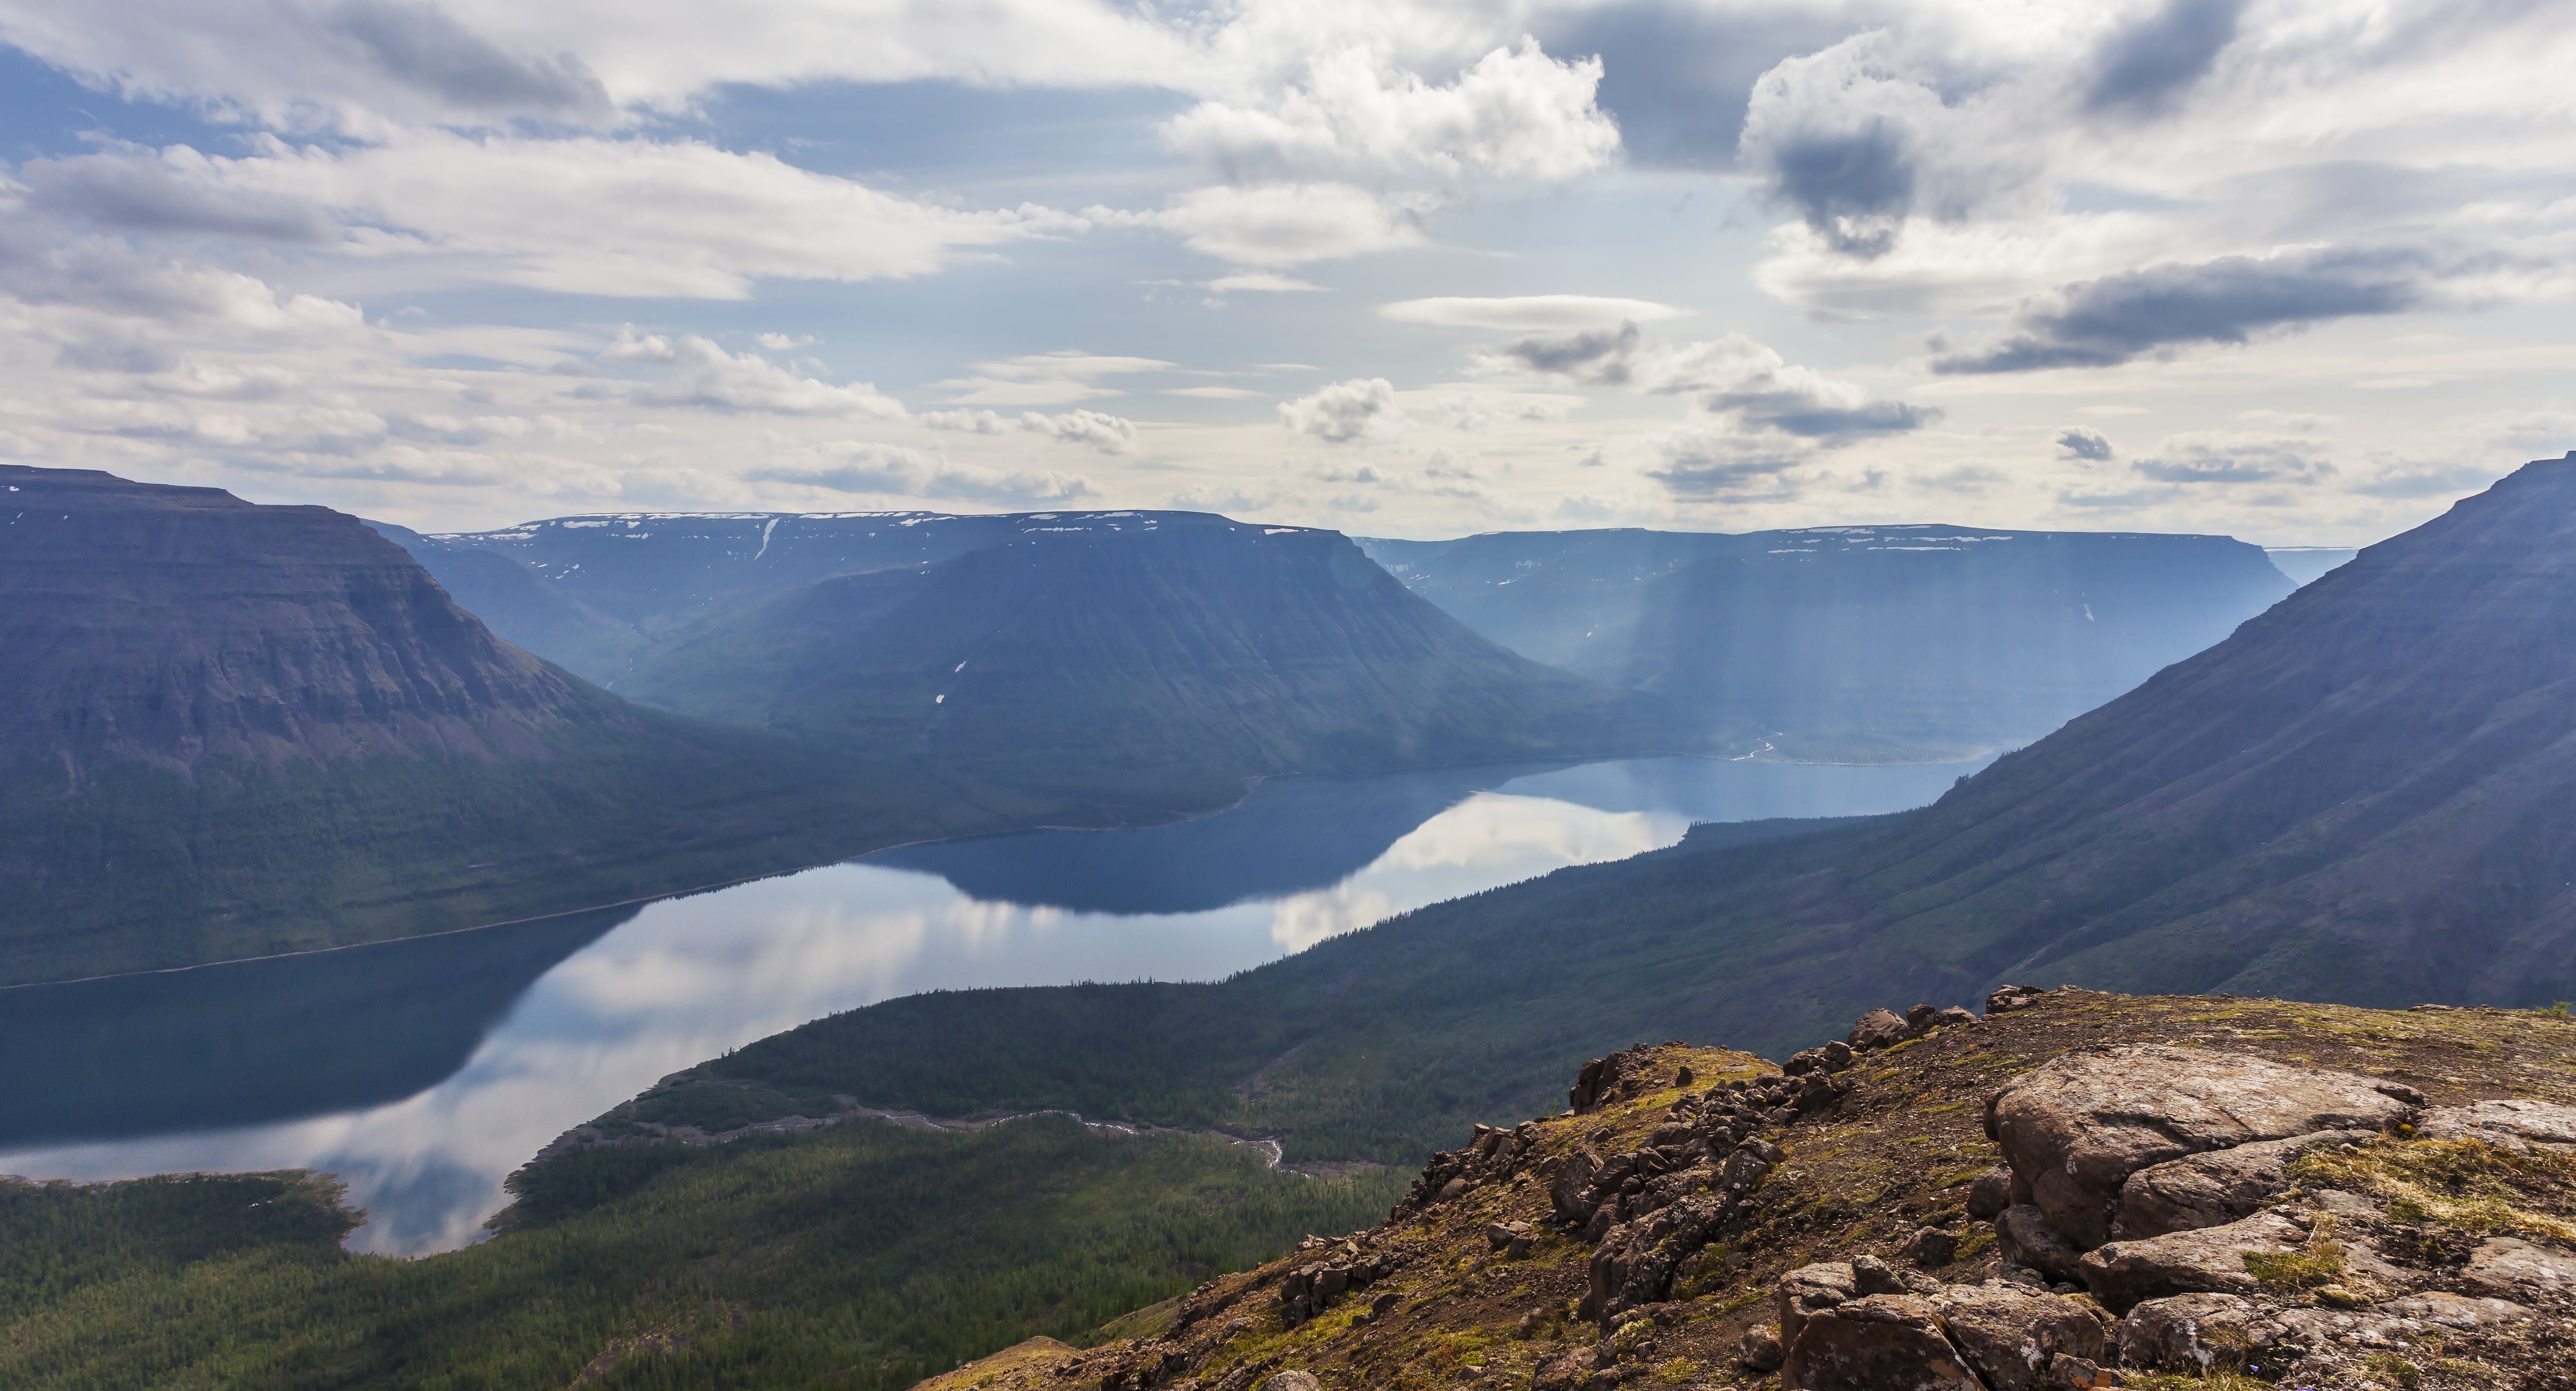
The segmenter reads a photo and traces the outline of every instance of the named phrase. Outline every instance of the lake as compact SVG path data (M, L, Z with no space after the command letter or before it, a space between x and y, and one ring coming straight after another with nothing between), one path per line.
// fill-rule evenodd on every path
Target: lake
M925 990L1109 981L1219 979L1410 909L1575 865L1625 857L1674 843L1692 822L1873 814L1925 804L1981 765L1837 766L1661 759L1270 781L1229 812L1168 826L1119 832L1038 832L913 847L693 896L441 937L151 975L0 992L0 1173L84 1180L167 1172L311 1168L339 1174L370 1219L349 1240L357 1250L417 1254L466 1244L506 1201L502 1179L550 1140L674 1071L821 1015Z

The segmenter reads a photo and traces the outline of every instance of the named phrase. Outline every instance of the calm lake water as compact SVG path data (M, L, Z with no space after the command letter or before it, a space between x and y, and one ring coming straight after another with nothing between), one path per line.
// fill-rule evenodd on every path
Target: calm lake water
M1621 858L1674 843L1692 822L1883 813L1927 803L1980 764L1849 767L1672 759L1271 782L1226 814L1138 832L1040 832L906 849L696 896L488 931L160 975L0 992L0 1174L91 1180L162 1172L312 1168L339 1174L371 1219L350 1241L355 1249L415 1254L465 1244L505 1201L502 1178L550 1140L675 1070L828 1013L924 990L1143 979L1214 980L1416 907L1579 864Z

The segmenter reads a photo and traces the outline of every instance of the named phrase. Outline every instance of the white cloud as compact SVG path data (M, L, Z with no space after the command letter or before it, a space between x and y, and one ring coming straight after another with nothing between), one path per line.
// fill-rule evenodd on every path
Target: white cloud
M1302 79L1247 104L1211 99L1165 123L1164 136L1172 148L1201 157L1235 182L1284 181L1349 175L1368 170L1422 171L1445 179L1473 173L1555 180L1589 172L1604 165L1620 147L1617 127L1593 102L1603 71L1598 57L1567 62L1550 58L1526 36L1517 47L1497 47L1445 85L1433 85L1362 43L1340 47L1317 57Z
M1557 332L1617 326L1626 322L1645 323L1687 316L1690 311L1655 302L1623 298L1567 294L1552 294L1493 298L1437 297L1402 301L1381 305L1379 315L1391 321L1439 326L1527 332Z
M665 379L636 388L632 399L654 405L685 406L727 411L826 416L865 416L893 420L906 415L902 404L866 383L835 386L797 374L753 353L732 354L706 338L687 334L674 338L637 333L630 324L598 356L610 364L666 366L673 369Z
M1283 427L1293 433L1334 444L1351 443L1377 433L1396 418L1394 388L1383 378L1356 379L1330 384L1309 395L1282 404L1277 408Z
M1389 200L1348 184L1319 183L1206 188L1182 194L1161 212L1119 213L1103 209L1086 209L1085 217L1115 224L1156 226L1178 232L1189 249L1242 266L1271 269L1428 245L1417 218L1427 204L1421 199Z
M1088 410L1076 410L1052 416L1031 411L1012 418L990 410L925 411L915 419L930 429L988 435L1018 432L1038 434L1058 442L1085 445L1110 455L1130 453L1137 442L1136 424L1121 417Z
M1206 283L1206 288L1215 292L1300 293L1325 291L1325 287L1274 272L1256 271L1223 276Z
M953 399L960 404L1018 406L1063 404L1123 394L1121 390L1098 384L1100 378L1169 371L1177 365L1169 361L1140 357L1090 354L1079 350L1060 350L975 364L976 376L933 383L935 387L956 393Z

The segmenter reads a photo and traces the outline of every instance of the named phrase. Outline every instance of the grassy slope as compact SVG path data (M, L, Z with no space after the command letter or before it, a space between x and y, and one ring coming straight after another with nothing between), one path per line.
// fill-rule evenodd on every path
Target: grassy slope
M1343 1231L1375 1219L1404 1189L1403 1175L1385 1170L1333 1181L1265 1170L1254 1150L1194 1136L1097 1136L1067 1118L1037 1118L975 1133L931 1133L861 1122L791 1139L744 1141L715 1150L603 1150L552 1168L522 1201L524 1227L467 1250L416 1260L349 1255L335 1244L350 1221L326 1185L296 1174L152 1179L97 1186L0 1185L0 1387L559 1388L593 1367L602 1386L895 1388L1032 1334L1071 1335L1281 1251L1310 1230Z

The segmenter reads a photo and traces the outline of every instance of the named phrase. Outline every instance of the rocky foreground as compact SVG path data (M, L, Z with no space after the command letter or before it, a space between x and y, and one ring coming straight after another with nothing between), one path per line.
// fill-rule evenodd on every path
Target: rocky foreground
M2576 1389L2576 1021L2551 1013L2425 1007L2401 1013L2220 997L2133 997L2015 987L1994 994L1982 1019L1963 1009L1871 1012L1848 1037L1774 1064L1728 1051L1644 1044L1586 1065L1560 1116L1477 1132L1468 1147L1436 1156L1390 1219L1122 1320L1086 1351L1038 1339L924 1384L928 1388L1268 1391L1472 1385L1534 1389L1755 1385L1814 1391L2042 1391L2088 1386Z

